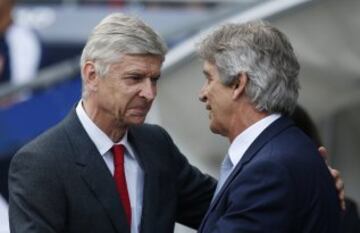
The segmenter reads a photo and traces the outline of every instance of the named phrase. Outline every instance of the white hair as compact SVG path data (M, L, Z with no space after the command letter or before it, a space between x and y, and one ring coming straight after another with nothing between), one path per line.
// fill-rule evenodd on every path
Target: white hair
M114 13L103 19L93 30L82 52L80 64L82 71L86 61L94 61L96 74L104 78L109 69L110 65L119 60L121 56L126 54L137 55L157 55L164 59L167 49L165 42L155 31L138 18L125 15L121 13ZM83 98L87 96L87 91L83 82Z
M277 29L267 23L260 21L256 21L242 24L227 24L222 26L207 36L203 41L198 44L198 54L205 60L215 64L219 71L221 79L224 85L232 85L242 71L248 76L248 83L245 89L246 94L259 111L265 111L270 113L279 112L287 115L292 113L296 105L299 89L298 75L300 67L292 47L285 35Z

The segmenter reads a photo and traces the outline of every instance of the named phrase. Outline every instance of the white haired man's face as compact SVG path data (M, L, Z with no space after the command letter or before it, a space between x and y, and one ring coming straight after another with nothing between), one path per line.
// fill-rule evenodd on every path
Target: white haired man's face
M160 71L163 59L161 57L152 55L123 55L119 61L111 65L107 74L103 77L95 77L85 80L85 84L90 91L89 96L99 112L100 120L113 122L118 125L124 127L135 124L135 125L143 123L157 93L157 82L160 76Z
M200 91L199 100L206 105L206 109L209 111L210 129L213 133L220 134L227 137L229 133L229 116L230 118L233 111L232 99L233 97L233 91L232 87L224 85L220 79L220 75L218 69L215 64L205 61L203 67L203 72L205 76L206 80L203 86Z

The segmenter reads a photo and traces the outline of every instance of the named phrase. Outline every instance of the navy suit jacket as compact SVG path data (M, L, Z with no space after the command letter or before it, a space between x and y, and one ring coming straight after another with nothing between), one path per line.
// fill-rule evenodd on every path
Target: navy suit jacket
M218 194L215 198L206 214L199 230L200 233L310 233L332 233L339 232L340 216L340 210L339 203L333 180L324 161L319 154L316 147L311 140L286 117L281 117L264 130L252 144L236 166Z
M10 228L12 233L130 233L129 227L112 176L100 154L82 126L73 110L62 122L22 148L14 157L11 162L9 176L9 206ZM144 190L142 215L140 233L168 233L173 232L175 221L179 222L194 228L198 227L211 199L215 186L215 180L203 174L189 164L185 157L178 150L165 130L157 126L144 124L140 126L129 128L128 138L136 153L138 160L144 171Z

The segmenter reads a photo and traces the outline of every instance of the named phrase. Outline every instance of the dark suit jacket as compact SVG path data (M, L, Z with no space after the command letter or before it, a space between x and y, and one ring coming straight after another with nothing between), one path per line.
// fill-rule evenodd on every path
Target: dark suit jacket
M287 118L282 117L265 129L251 145L235 168L214 200L206 214L199 230L200 233L308 233L334 233L339 231L340 211L339 203L333 180L323 160L319 154L316 147L309 138L293 125L292 121Z
M360 231L360 219L358 211L357 205L354 201L349 198L345 198L346 207L346 211L344 213L343 220L342 218L341 231L343 233L359 233Z
M105 163L80 123L74 110L61 123L46 132L20 150L14 157L10 165L9 180L9 192L10 200L9 207L10 227L12 233L48 233L52 232L85 233L95 232L100 233L125 233L130 231L116 189L113 179ZM204 175L190 165L174 144L168 134L161 127L146 124L138 127L130 127L128 135L129 141L134 148L144 172L144 190L141 226L141 233L169 233L173 231L175 221L197 228L210 202L215 186L214 179Z

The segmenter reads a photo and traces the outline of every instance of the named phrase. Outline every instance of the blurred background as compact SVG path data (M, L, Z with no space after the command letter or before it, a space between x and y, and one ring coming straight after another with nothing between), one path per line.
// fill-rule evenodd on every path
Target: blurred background
M7 206L7 175L9 162L16 151L27 142L62 119L79 99L81 87L79 68L79 56L89 34L93 27L104 17L112 12L122 12L140 17L162 35L166 40L170 50L164 65L157 98L147 120L165 127L188 159L202 170L216 177L220 162L227 150L229 143L219 136L211 134L208 128L208 117L205 108L198 100L198 92L204 81L201 68L201 61L195 56L194 46L206 32L217 25L227 22L241 22L257 19L266 19L288 35L294 47L302 66L300 77L301 89L299 102L308 112L315 122L323 142L330 152L330 164L341 172L347 196L360 204L360 186L357 180L360 176L360 124L359 120L360 104L360 0L319 0L315 1L303 0L255 0L229 1L202 0L134 1L116 0L16 0L13 8L7 4L10 0L0 0L0 193L0 233L8 233ZM177 225L176 233L194 232Z

